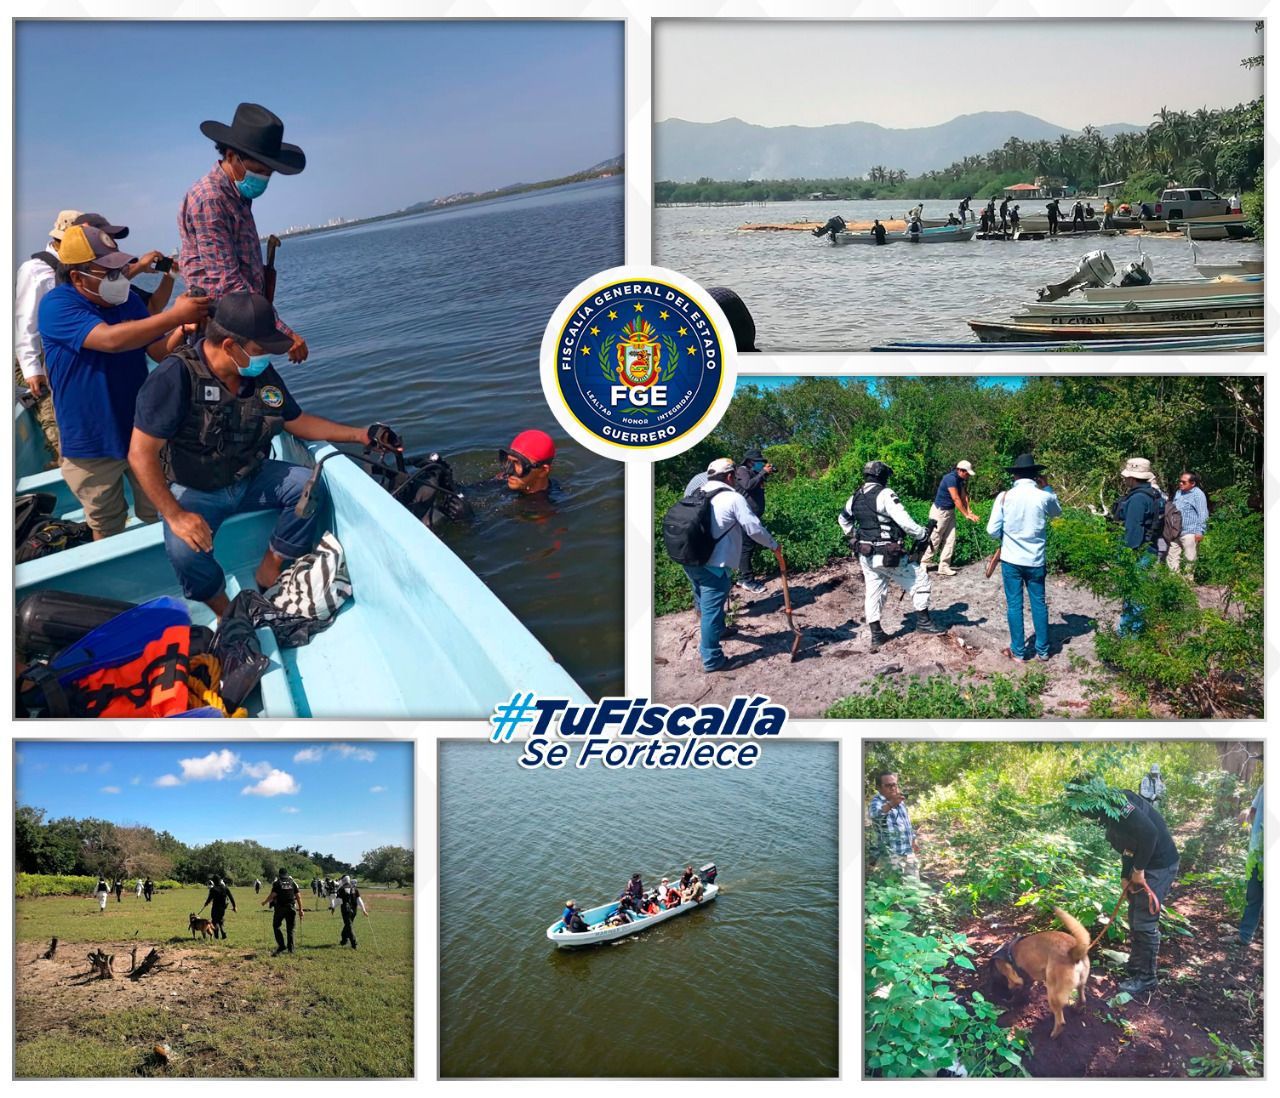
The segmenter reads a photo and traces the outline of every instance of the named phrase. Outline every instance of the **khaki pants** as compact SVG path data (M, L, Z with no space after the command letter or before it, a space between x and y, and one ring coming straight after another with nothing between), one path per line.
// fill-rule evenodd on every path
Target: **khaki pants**
M955 546L957 508L941 509L934 504L930 508L929 519L936 521L937 525L930 539L930 546L923 556L920 563L925 564L931 561L934 553L940 549L939 560L939 570L949 569Z
M56 421L51 392L46 385L46 390L35 406L34 411L45 437L47 447L50 451L52 457L56 459L60 453L60 437ZM27 389L29 383L22 373L20 366L15 361L15 384Z
M878 864L879 872L884 873L894 873L918 880L920 879L920 869L918 857L914 852L907 854L883 854Z
M159 515L138 483L126 460L111 458L88 458L74 459L63 457L60 464L63 479L84 508L86 522L98 537L114 536L124 530L129 514L123 483L127 478L133 489L135 515L145 524L156 521Z
M1183 535L1175 541L1169 544L1166 561L1170 570L1179 571L1181 562L1184 556L1188 564L1194 564L1198 556L1198 548L1197 535Z

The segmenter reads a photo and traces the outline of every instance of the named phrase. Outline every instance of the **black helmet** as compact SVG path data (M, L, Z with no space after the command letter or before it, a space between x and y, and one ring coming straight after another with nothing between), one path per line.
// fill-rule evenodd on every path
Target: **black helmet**
M877 482L883 485L887 483L892 475L892 469L884 463L878 460L873 460L864 465L863 476L868 480Z

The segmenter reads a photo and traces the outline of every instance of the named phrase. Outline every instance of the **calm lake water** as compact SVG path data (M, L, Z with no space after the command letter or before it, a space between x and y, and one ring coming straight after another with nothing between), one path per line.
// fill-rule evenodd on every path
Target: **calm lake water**
M1003 319L1033 300L1038 286L1064 280L1088 251L1106 249L1118 269L1138 256L1138 241L1151 257L1156 279L1198 277L1187 241L1181 235L1090 237L1011 243L978 241L934 246L833 246L804 232L738 232L742 223L826 222L835 212L852 221L901 217L915 200L770 203L755 206L658 208L654 211L653 262L681 272L704 284L733 287L748 305L756 322L758 347L765 352L859 351L893 340L976 341L965 319ZM1261 244L1225 241L1197 243L1201 263L1230 263L1262 257ZM925 201L925 216L946 217L948 203ZM1023 215L1044 214L1043 205L1023 203Z
M595 696L622 692L622 466L584 451L563 434L544 401L537 361L543 330L555 306L582 278L623 261L623 187L620 179L582 184L285 241L277 254L277 305L283 318L309 341L309 362L283 370L286 381L308 412L363 426L376 419L389 423L405 437L407 453L437 450L452 462L478 513L473 525L440 528L441 537L476 572L586 690ZM496 450L525 428L545 429L557 443L551 498L521 499L490 479L496 471Z
M516 765L517 746L454 741L440 749L440 1067L442 1076L832 1076L838 1073L838 895L837 744L767 743L754 770L723 772L578 770L525 772ZM632 873L639 870L647 888L691 862L697 867L710 861L718 864L720 893L713 903L639 934L589 949L559 951L544 935L570 897L586 908L616 897Z

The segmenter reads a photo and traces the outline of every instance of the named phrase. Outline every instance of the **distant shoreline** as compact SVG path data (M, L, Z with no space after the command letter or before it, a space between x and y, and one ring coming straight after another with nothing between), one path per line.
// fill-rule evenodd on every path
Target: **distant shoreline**
M481 193L461 195L450 199L418 203L400 210L334 224L290 230L274 234L281 240L297 238L348 229L354 227L432 212L449 210L490 200L555 188L576 183L623 177L624 168L620 157L616 162L563 177L526 184L518 184Z

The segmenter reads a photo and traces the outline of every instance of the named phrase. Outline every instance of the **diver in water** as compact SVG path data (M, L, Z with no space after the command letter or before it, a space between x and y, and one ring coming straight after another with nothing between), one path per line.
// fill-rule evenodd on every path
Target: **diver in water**
M531 429L519 433L506 448L498 449L498 459L502 464L502 470L496 479L505 479L508 488L524 495L546 493L551 489L550 471L557 449L550 436L541 430Z

